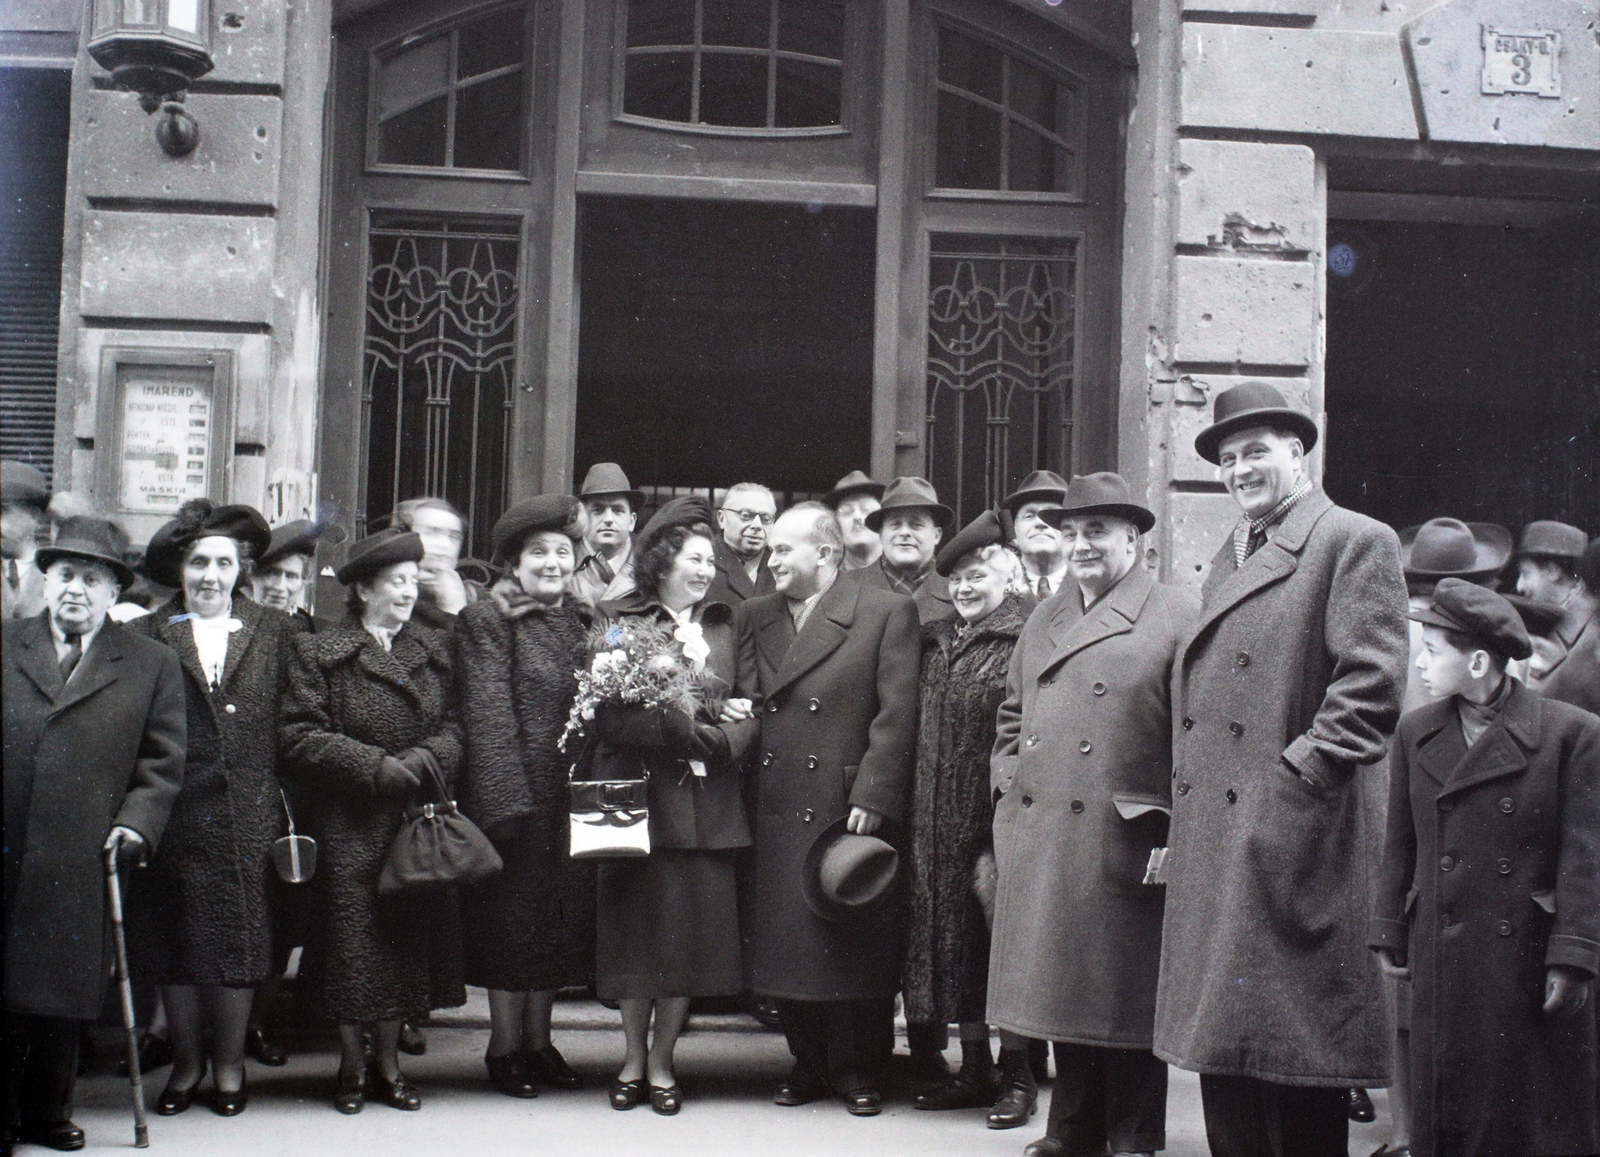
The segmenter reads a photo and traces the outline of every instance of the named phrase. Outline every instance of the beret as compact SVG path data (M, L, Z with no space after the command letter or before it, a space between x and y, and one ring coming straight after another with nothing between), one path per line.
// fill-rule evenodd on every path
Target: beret
M201 538L215 536L232 538L254 558L259 558L272 544L272 532L264 517L252 507L242 504L213 506L207 499L187 502L174 518L157 530L147 546L141 569L146 577L162 586L177 587L182 585L183 558L195 541Z
M339 569L336 575L337 580L346 586L372 578L387 567L404 562L420 562L424 556L424 548L419 534L387 527L351 545L346 561Z
M700 524L714 525L714 518L709 500L699 495L686 495L669 500L651 517L640 534L639 541L641 553L645 550L653 539L663 533L676 527Z
M1489 589L1456 577L1440 579L1427 609L1411 612L1409 616L1414 621L1466 634L1487 648L1515 661L1531 656L1532 646L1521 615L1506 598Z
M575 541L581 537L578 498L568 494L546 494L522 500L507 508L491 529L491 561L500 564L512 563L529 536L546 532L563 534Z
M964 556L975 550L991 545L1005 543L1010 536L997 511L985 510L941 547L936 557L935 567L938 574L947 578Z
M1523 529L1518 552L1519 556L1534 556L1566 559L1575 563L1581 563L1584 558L1588 544L1587 537L1581 529L1571 525L1551 520L1541 520L1528 523Z

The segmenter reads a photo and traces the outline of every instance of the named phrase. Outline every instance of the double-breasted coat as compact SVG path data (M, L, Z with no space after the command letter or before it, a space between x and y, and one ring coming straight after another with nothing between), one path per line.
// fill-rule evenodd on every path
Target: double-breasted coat
M133 875L127 905L130 965L143 980L160 984L248 986L266 979L272 972L271 845L288 827L278 776L278 742L284 670L292 636L304 631L301 620L236 595L230 613L242 626L230 635L219 687L211 688L203 669L181 594L129 628L166 645L179 657L185 687L188 743L184 784L174 804L160 849L151 858L148 870Z
M917 756L909 821L907 944L903 989L907 1021L939 1025L983 1021L990 962L990 928L974 885L979 857L992 849L993 804L990 791L990 762L997 710L1005 696L1007 667L1034 600L1013 592L984 618L969 626L959 618L944 618L923 624Z
M742 561L719 533L714 542L714 559L716 575L704 599L705 604L723 603L733 609L752 597L774 593L775 580L767 564L767 555L764 551L753 580Z
M1178 649L1199 614L1197 599L1136 567L1085 611L1075 582L1045 601L1030 617L1012 658L994 746L995 846L999 871L987 1019L1021 1035L1090 1045L1149 1049L1152 1041L1164 887L1142 883L1153 848L1165 846L1171 802L1171 694Z
M870 919L832 924L815 915L803 900L803 865L816 834L858 805L899 824L905 817L916 739L920 638L916 608L911 599L840 578L821 596L798 635L783 593L751 599L740 609L738 694L753 699L762 719L757 758L753 885L748 906L752 988L758 993L786 1000L841 1001L891 997L898 989L903 951L900 909L895 903L878 908Z
M0 700L4 721L4 1007L10 1012L89 1020L100 1015L108 971L103 844L115 824L135 830L157 850L183 779L186 739L184 691L178 658L168 648L107 619L64 687L46 614L6 624L0 668Z
M466 979L471 984L507 991L544 990L592 983L594 963L594 870L590 863L569 856L568 755L558 746L577 687L576 672L585 661L588 610L573 599L556 608L528 596L513 580L504 580L461 612L456 630L457 674L465 751L458 789L459 806L494 842L504 861L503 871L461 889Z
M462 754L450 638L428 628L407 624L394 636L390 652L362 627L341 627L295 638L281 731L285 773L302 787L300 825L318 840L319 862L314 881L323 912L319 952L312 954L314 987L328 1016L342 1023L419 1019L431 1008L462 1005L459 910L452 887L379 897L376 882L409 804L433 798L426 787L407 793L380 792L377 774L382 758L422 746L436 757L448 786L454 784Z
M1407 658L1407 599L1396 535L1390 528L1334 504L1318 489L1296 504L1240 568L1231 541L1222 544L1203 587L1200 620L1181 653L1175 703L1173 811L1154 1050L1163 1060L1202 1073L1241 1075L1284 1084L1332 1087L1380 1087L1389 1083L1389 1045L1379 973L1366 942L1386 805L1386 769L1379 763L1398 718Z
M1569 965L1593 976L1600 967L1600 717L1539 696L1513 680L1509 696L1469 750L1452 697L1406 715L1393 742L1386 842L1370 942L1392 950L1412 968L1410 1109L1412 1150L1417 1154L1568 1155L1600 1152L1596 1110L1596 1021L1590 1008L1562 1018L1543 1014L1545 974L1549 965Z

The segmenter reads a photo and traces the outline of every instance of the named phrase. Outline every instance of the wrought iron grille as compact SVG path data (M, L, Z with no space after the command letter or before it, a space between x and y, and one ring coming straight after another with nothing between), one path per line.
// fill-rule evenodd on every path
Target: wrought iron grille
M929 475L944 501L955 508L962 522L997 504L1027 473L1040 468L1070 473L1076 352L1077 248L1073 239L937 234L932 237L928 313L926 446Z
M461 219L417 219L375 214L370 227L362 407L365 492L357 532L407 498L442 495L464 512L467 519L465 551L470 555L487 544L489 528L507 504L517 331L519 234L516 222Z

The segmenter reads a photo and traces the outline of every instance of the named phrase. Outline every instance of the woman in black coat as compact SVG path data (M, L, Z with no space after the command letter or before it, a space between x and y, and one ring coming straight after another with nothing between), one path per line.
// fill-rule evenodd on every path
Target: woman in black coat
M591 864L569 858L568 758L559 745L577 687L576 672L584 661L589 613L566 590L575 568L582 506L570 495L548 495L514 504L493 528L494 559L514 572L461 612L456 627L459 691L466 750L458 794L463 812L487 833L504 860L504 870L461 890L467 982L487 987L492 1031L485 1059L492 1083L503 1094L522 1097L536 1096L538 1083L569 1089L582 1084L550 1040L551 1007L556 988L592 984L594 961L594 872Z
M445 637L409 622L417 597L422 544L414 533L384 530L356 544L337 576L348 588L354 624L299 637L291 660L282 734L285 773L298 783L303 825L318 839L319 863L314 881L323 907L324 924L312 982L328 1015L338 1022L342 1054L335 1105L342 1113L360 1112L369 1093L397 1109L420 1109L420 1095L399 1070L397 1052L402 1021L421 1019L432 1007L465 1003L460 984L440 984L450 962L432 958L445 944L437 929L456 925L457 913L453 888L379 896L378 877L409 806L438 798L428 783L435 766L449 787L462 756L450 645ZM372 1025L376 1056L370 1074L363 1056L362 1028Z
M269 545L271 531L259 513L247 506L217 506L195 499L152 537L144 565L149 578L179 590L164 606L130 624L131 629L164 643L179 655L186 693L187 751L184 780L159 849L146 872L133 874L128 905L129 945L137 974L160 985L174 1054L172 1074L154 1109L167 1116L188 1109L206 1068L201 1021L209 1013L216 1113L229 1117L245 1109L244 1053L253 987L272 974L272 921L268 902L272 843L287 827L277 773L277 749L283 669L292 636L304 628L286 614L259 606L244 596L252 560Z
M737 644L728 606L702 602L716 574L710 509L702 498L683 498L666 504L641 534L635 567L636 592L600 609L612 621L640 618L672 627L688 659L704 670L708 703L694 718L674 708L603 706L596 711L591 779L636 779L646 773L651 851L647 858L601 860L598 886L597 994L621 1004L626 1045L624 1064L609 1093L613 1109L631 1109L647 1094L653 1110L666 1116L678 1112L683 1098L674 1074L673 1053L692 997L736 995L744 989L736 892L736 849L750 846L750 833L742 798L739 762L757 735L758 724L741 710L742 721L719 725L720 700L734 684Z

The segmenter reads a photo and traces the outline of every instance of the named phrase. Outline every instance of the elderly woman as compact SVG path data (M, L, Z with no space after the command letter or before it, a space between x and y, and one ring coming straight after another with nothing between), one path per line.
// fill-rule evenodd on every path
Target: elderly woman
M724 713L720 702L734 682L736 646L729 607L703 601L716 573L711 511L703 498L672 500L657 513L640 537L635 564L636 591L600 609L611 622L639 619L669 627L705 680L707 702L694 717L674 708L603 706L596 711L591 779L635 779L648 775L650 854L645 858L601 861L598 887L597 994L620 1002L625 1036L625 1059L609 1093L613 1109L629 1110L646 1098L659 1115L676 1115L683 1099L674 1074L674 1049L693 997L738 995L744 988L735 882L735 850L751 844L738 765L759 727L744 709L737 712L740 722L717 723Z
M957 616L923 624L919 736L910 823L911 848L907 954L904 972L904 1000L908 1025L959 1026L963 1058L961 1069L944 1083L917 1095L914 1107L927 1110L992 1107L1005 1090L990 1053L988 1025L984 1021L995 874L989 761L1012 652L1034 603L1021 583L1020 560L1005 544L1010 534L993 511L978 516L938 553L935 569L948 580ZM1002 1035L1002 1059L1008 1080L1033 1080L1027 1064L1027 1041Z
M485 1060L494 1088L508 1096L535 1097L539 1084L575 1089L582 1084L550 1040L551 1005L556 988L592 984L594 954L594 872L591 864L569 859L567 783L570 759L558 746L577 688L576 671L585 659L588 612L567 590L576 565L582 508L571 495L547 495L514 504L492 528L494 561L513 572L460 614L457 630L458 678L466 752L459 795L463 811L489 835L506 863L503 871L462 890L466 981L487 987L492 1029Z
M326 919L313 982L326 1013L338 1023L342 1054L334 1106L342 1113L360 1112L369 1094L397 1109L418 1110L421 1096L399 1070L397 1052L401 1022L421 1018L433 1007L464 1003L464 991L435 992L432 953L444 944L436 929L456 925L454 890L442 889L379 896L377 880L409 805L436 798L426 783L435 765L449 786L462 756L449 639L410 621L418 596L418 566L424 551L417 534L389 529L355 543L337 577L347 587L352 625L300 637L290 662L282 734L285 772L298 782L303 825L318 839L319 863L315 880ZM362 1028L373 1028L374 1058L370 1073L363 1054Z
M147 578L178 590L164 606L130 624L131 629L166 644L180 657L186 694L187 754L184 782L159 849L146 872L135 874L129 900L129 941L138 974L160 985L174 1057L169 1081L154 1110L168 1116L188 1109L206 1068L201 1022L209 1014L215 1112L230 1117L246 1108L244 1049L254 987L272 973L272 922L269 901L270 845L286 828L284 804L276 774L282 675L291 637L304 629L286 614L262 607L246 598L252 561L270 542L270 530L260 513L245 505L214 506L204 499L188 502L152 537L144 563Z

